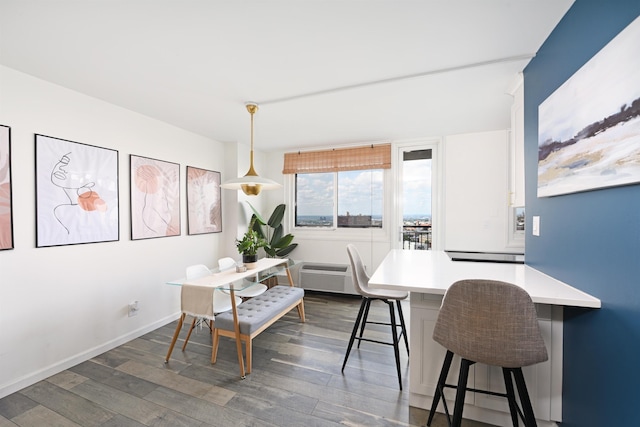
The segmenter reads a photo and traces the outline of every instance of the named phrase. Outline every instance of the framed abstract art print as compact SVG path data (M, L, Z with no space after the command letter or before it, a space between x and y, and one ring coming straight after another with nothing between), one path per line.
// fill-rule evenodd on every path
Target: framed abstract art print
M220 188L221 174L218 172L187 166L187 198L188 230L188 235L222 232L221 202L221 193Z
M180 235L180 193L179 189L180 179L179 175L180 165L175 163L138 156L130 155L131 195L131 240L176 236Z
M113 241L119 240L118 151L43 135L35 134L36 176L36 247L42 247Z

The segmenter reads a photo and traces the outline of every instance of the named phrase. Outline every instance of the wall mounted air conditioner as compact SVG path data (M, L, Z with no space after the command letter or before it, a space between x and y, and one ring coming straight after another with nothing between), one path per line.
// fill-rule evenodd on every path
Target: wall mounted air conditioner
M350 268L348 265L338 264L330 264L306 262L299 268L299 281L300 287L310 290L337 293L352 294L356 294L355 290L352 283Z

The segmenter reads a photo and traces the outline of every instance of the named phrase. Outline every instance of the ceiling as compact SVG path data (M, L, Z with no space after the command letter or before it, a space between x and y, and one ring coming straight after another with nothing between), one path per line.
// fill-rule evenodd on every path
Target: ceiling
M219 141L248 143L250 117L243 104L249 100L261 105L255 117L255 149L265 152L361 142L400 140L508 128L511 99L509 88L574 0L472 0L466 1L338 0L230 1L157 0L0 0L0 64Z

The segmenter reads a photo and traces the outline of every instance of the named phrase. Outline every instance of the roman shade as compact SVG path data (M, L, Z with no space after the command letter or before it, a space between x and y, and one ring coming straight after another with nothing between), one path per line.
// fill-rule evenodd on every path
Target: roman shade
M356 147L342 148L327 150L301 152L285 153L283 174L333 172L353 170L378 169L391 169L391 144L379 144Z

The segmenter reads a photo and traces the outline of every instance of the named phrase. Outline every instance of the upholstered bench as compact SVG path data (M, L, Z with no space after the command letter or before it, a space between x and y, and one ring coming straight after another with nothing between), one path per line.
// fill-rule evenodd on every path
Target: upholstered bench
M251 373L252 361L252 339L258 335L268 327L297 306L299 317L303 323L305 320L303 299L304 295L304 289L290 286L277 285L257 296L248 300L237 306L237 318L241 341L245 343L247 373ZM213 339L212 363L216 362L219 338L221 336L236 338L234 316L232 311L228 311L215 316L214 332Z

